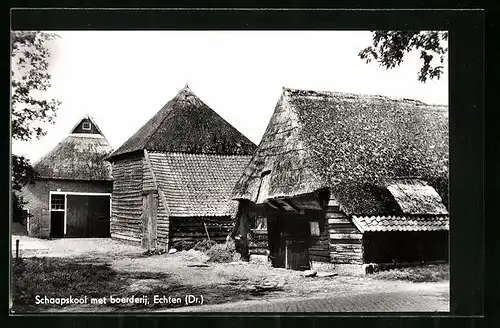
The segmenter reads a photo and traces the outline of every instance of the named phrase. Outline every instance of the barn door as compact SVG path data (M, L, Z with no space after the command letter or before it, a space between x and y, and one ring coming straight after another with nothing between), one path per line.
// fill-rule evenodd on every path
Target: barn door
M301 240L287 240L286 245L286 268L294 270L307 270L310 268L309 263L308 249L305 241Z
M89 222L88 237L110 237L110 196L89 196Z
M285 268L285 250L286 246L283 232L280 227L279 218L275 216L272 217L270 216L267 223L268 235L268 243L270 252L270 256L272 263L273 267L281 268Z
M110 196L106 195L95 195L67 194L67 206L66 213L67 217L66 234L67 237L93 237L108 237L110 234L109 226L110 216Z
M73 195L69 194L65 197L67 197L67 224L66 237L87 237L89 232L89 222L88 218L89 214L89 196L85 195Z

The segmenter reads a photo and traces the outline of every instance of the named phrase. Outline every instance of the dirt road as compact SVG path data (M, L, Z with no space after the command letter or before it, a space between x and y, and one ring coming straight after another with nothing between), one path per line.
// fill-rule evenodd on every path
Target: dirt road
M184 299L187 292L196 295L205 293L205 302L202 307L194 307L190 306L170 309L159 307L154 310L183 311L249 312L314 311L449 311L449 282L429 283L415 283L404 281L388 281L373 279L368 276L351 276L341 275L330 277L322 277L306 278L298 271L274 268L240 261L229 263L208 263L205 253L193 250L169 254L146 256L140 247L123 243L109 239L74 239L42 240L17 235L12 241L19 237L21 256L28 257L32 256L69 258L76 262L107 264L118 273L131 277L123 285L124 293L132 295L156 290L160 287L184 286L177 291L165 296L177 297ZM247 292L253 285L272 284L279 286L277 291L262 294L245 301L228 293L215 295L226 288L234 293ZM60 311L82 311L82 307L68 308ZM163 274L169 278L156 277L154 273ZM106 311L104 307L95 311ZM225 303L237 300L236 303ZM226 304L214 305L221 302Z

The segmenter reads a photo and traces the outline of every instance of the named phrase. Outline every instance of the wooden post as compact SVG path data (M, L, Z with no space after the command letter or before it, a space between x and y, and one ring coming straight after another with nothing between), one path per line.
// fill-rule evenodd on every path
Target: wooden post
M241 256L243 260L248 262L249 260L248 238L248 227L249 209L248 204L242 204L243 208L240 218L241 238L242 252Z
M209 242L210 242L210 238L207 228L205 221L203 219L203 223L207 237Z
M16 260L18 260L19 256L19 239L16 239Z

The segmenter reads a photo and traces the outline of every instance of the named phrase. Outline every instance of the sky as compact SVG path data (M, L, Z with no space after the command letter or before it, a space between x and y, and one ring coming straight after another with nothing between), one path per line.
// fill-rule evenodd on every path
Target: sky
M49 45L52 55L50 60L51 88L42 96L62 101L54 124L47 127L48 133L44 137L27 142L12 141L12 153L24 156L34 162L52 149L69 134L71 129L86 114L92 116L113 148L117 149L186 85L205 103L252 141L258 145L284 87L303 89L380 95L414 99L433 104L448 104L448 71L446 66L441 80L431 80L421 84L416 78L421 65L418 52L410 53L399 67L388 71L374 62L368 64L357 56L359 51L371 44L371 32L367 31L55 31L61 37Z

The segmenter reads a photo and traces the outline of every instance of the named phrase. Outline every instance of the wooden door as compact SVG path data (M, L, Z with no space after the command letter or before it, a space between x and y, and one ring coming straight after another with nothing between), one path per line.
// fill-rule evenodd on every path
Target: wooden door
M89 222L88 237L110 237L110 196L89 196Z
M267 224L268 234L268 242L270 253L270 255L273 267L285 268L285 259L286 255L285 251L286 247L283 232L280 225L279 218L275 216L269 216Z
M89 232L89 196L85 195L67 195L67 219L67 224L66 237L87 237Z
M106 195L67 195L67 219L66 217L67 227L66 236L82 238L87 237L93 238L100 237L109 237L110 205L110 196Z
M286 245L286 268L294 270L307 270L310 268L309 261L308 250L306 241L302 240L287 240Z

